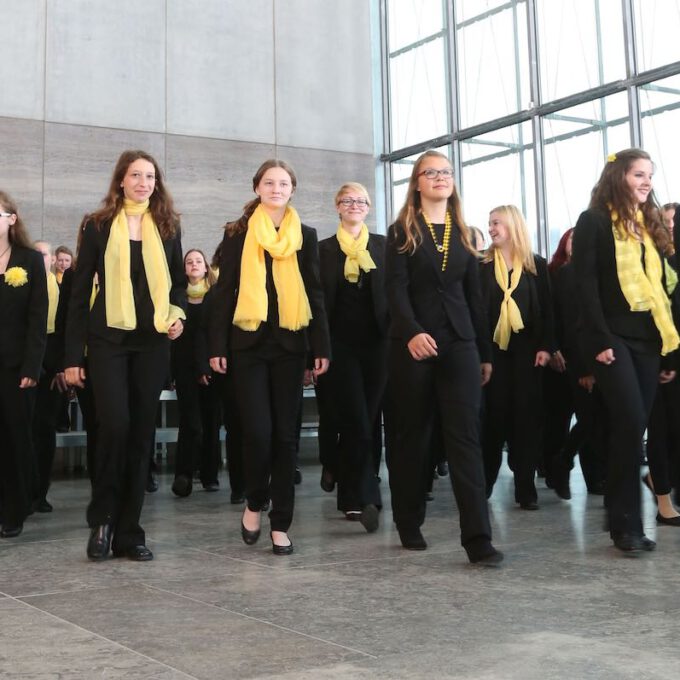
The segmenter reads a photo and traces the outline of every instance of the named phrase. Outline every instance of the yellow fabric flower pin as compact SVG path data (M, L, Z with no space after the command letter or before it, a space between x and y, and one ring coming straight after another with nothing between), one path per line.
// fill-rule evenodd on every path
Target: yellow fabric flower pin
M5 275L5 283L13 287L19 287L25 285L28 281L28 276L26 270L21 267L16 266L6 270Z
M607 155L607 162L612 163L616 161L617 157L615 153L614 153Z

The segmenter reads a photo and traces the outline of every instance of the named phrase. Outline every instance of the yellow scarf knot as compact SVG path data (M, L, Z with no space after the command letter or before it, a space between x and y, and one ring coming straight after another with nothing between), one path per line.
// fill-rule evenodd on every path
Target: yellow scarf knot
M506 264L501 252L497 247L494 251L494 271L496 281L503 292L503 299L501 303L498 321L494 331L493 340L501 350L507 350L512 332L516 333L523 330L524 326L519 307L511 295L519 284L523 269L521 259L515 254L513 258L513 269L510 278L510 282L508 286L508 272Z
M368 227L362 223L358 237L354 238L351 234L339 225L336 236L341 249L346 257L344 267L344 273L345 279L351 283L357 283L359 278L360 269L367 272L377 268L367 248L369 237Z
M187 285L187 294L188 298L193 299L202 299L208 291L210 287L206 278L202 278L197 284L193 284L189 282Z

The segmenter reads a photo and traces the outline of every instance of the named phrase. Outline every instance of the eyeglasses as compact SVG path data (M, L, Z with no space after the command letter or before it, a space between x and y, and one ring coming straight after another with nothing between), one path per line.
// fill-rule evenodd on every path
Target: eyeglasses
M0 212L0 217L10 217L14 214L12 213L4 212Z
M421 172L420 172L418 176L424 176L428 179L432 180L437 178L439 175L443 178L448 179L452 178L454 173L452 168L445 168L437 170L433 168L429 168Z
M354 199L348 198L343 198L338 201L338 204L347 207L351 207L356 204L359 207L367 207L369 204L367 200L363 198Z

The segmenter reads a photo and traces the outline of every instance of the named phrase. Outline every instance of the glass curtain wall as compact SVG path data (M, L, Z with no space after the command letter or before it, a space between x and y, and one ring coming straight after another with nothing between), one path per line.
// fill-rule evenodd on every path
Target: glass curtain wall
M561 235L587 206L592 188L609 153L635 145L649 150L655 163L655 191L660 202L680 201L680 165L672 153L680 124L680 2L676 0L380 0L383 25L383 70L386 78L384 124L384 160L388 184L388 216L394 217L402 205L413 161L426 148L437 148L452 159L468 223L485 228L489 211L500 204L516 204L526 215L536 250L550 256Z

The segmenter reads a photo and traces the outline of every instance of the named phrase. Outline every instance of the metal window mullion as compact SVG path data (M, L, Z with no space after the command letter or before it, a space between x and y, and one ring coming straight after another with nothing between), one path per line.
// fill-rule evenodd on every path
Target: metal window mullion
M457 66L458 52L457 30L455 20L455 13L457 0L450 2L443 0L446 19L447 51L449 74L449 128L453 136L460 130L460 119L459 78ZM458 189L462 194L462 164L460 144L459 140L454 136L451 142L451 159L457 181Z
M381 48L381 80L383 103L382 111L383 125L383 148L387 150L389 155L393 154L392 139L392 103L390 95L390 86L391 78L388 36L387 0L379 0L379 15ZM379 162L383 161L383 178L384 206L386 222L390 220L393 211L392 188L392 172L391 163L384 154L379 157Z
M638 71L635 32L633 0L622 0L624 41L627 81L638 77ZM639 95L637 85L631 81L626 88L628 99L631 143L633 147L641 147L641 123Z

